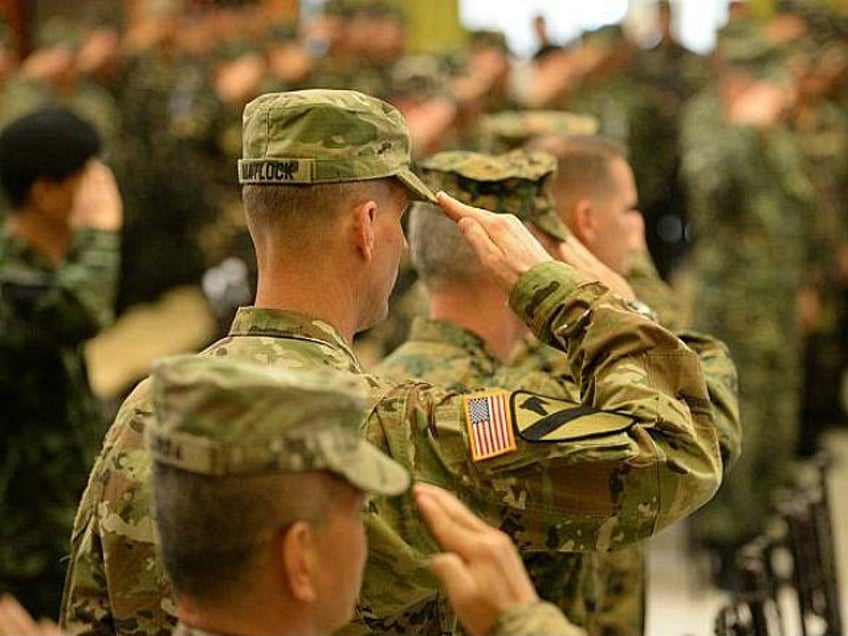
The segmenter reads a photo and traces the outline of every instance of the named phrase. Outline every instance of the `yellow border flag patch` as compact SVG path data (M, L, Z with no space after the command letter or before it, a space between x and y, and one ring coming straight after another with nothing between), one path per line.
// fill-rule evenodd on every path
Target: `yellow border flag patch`
M508 407L509 393L505 391L493 391L472 394L463 396L463 405L473 461L479 461L516 451L517 445L513 429L512 418Z

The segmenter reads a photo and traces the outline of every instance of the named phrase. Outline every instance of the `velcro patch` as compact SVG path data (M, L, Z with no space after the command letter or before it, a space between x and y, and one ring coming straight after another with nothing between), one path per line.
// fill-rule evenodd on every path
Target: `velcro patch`
M463 396L463 402L467 428L473 461L479 461L508 453L517 450L517 444L515 438L508 403L510 394L505 391L487 391Z
M259 159L247 160L243 159L238 161L239 183L244 184L276 184L299 183L314 183L314 159L292 158L290 159Z
M605 411L576 402L541 395L524 391L517 391L510 394L510 409L519 437L529 442L553 442L572 441L620 433L628 429L635 421L631 416L609 411Z

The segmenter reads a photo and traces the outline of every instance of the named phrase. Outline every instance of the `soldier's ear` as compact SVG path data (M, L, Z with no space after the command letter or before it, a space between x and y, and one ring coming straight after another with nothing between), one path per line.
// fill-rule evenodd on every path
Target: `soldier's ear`
M570 228L575 236L585 245L589 245L594 242L596 235L596 220L594 216L594 211L592 203L589 199L578 199L574 204L571 217L572 223Z
M317 590L314 583L317 569L319 564L316 543L313 529L307 522L297 521L289 526L278 542L277 547L281 569L280 573L292 598L301 603L314 603L317 599Z
M353 211L353 220L352 229L354 242L357 250L366 261L372 260L375 241L375 223L377 212L377 203L372 200L367 200L355 205Z

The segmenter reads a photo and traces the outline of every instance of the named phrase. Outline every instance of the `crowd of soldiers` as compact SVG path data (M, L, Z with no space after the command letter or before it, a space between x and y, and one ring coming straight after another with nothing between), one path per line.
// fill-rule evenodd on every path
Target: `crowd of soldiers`
M226 330L238 306L254 299L258 268L238 185L251 183L251 172L234 168L244 154L241 113L262 94L317 88L353 89L392 103L406 120L414 158L427 185L480 208L516 214L561 248L564 262L582 267L687 345L703 368L721 462L722 485L715 497L689 520L693 547L709 551L716 584L733 588L732 558L738 548L760 532L795 458L814 452L820 426L842 422L838 394L848 337L845 309L848 266L848 29L845 16L801 0L779 4L770 18L755 18L745 3L735 2L709 59L686 50L672 36L672 4L659 2L656 42L640 47L617 25L586 33L576 43L548 43L541 20L539 52L526 62L513 60L500 32L472 32L467 49L449 54L405 55L405 18L398 6L373 0L327 1L322 13L299 25L281 23L259 6L181 8L175 3L153 3L120 28L97 23L88 28L48 19L36 49L23 60L4 50L1 73L0 122L4 125L43 105L65 105L96 125L121 190L125 215L116 306L118 314L182 284L198 285L205 271L223 278L209 302ZM461 392L485 385L519 387L551 401L526 403L528 411L547 416L555 404L584 402L603 372L588 384L577 361L522 338L503 296L462 251L459 236L450 237L422 202L411 216L411 262L403 261L386 321L361 333L344 334L364 366L391 380L414 377ZM122 439L132 450L99 463L77 519L63 621L73 631L94 623L130 633L146 624L170 628L166 585L133 502L116 512L97 498L106 490L127 494L143 481L133 455L141 441ZM644 556L640 548L616 550L608 557L559 552L562 528L550 528L547 540L526 537L524 561L540 593L591 633L641 634L644 629ZM378 631L459 630L442 597L419 595L420 605L409 604L406 590L369 589L368 575L362 593L383 603L360 609L359 624ZM85 551L115 535L125 544L97 549L118 554L134 549L148 589L105 613L73 600L93 582L107 587L110 563L93 565ZM622 226L592 227L575 201L599 207L609 183L624 184ZM42 596L21 599L37 613L55 614L61 580ZM31 572L33 562L23 551L1 550L3 572ZM408 568L408 586L418 586L416 566L379 552L381 567ZM607 538L604 549L645 536L637 530L630 537ZM91 530L96 523L126 522L127 530ZM574 551L597 548L597 538L571 544ZM215 267L234 257L245 265L237 271ZM621 423L611 418L600 428L610 435ZM27 513L16 511L18 528L28 524ZM480 503L488 521L500 518ZM457 462L452 446L442 460Z

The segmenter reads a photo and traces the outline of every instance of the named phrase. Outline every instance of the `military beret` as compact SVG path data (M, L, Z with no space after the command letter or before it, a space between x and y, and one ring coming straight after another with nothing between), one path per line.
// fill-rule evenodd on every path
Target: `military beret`
M192 473L216 476L259 474L273 472L330 471L363 491L395 496L409 488L409 476L403 467L382 453L362 437L359 426L365 415L365 386L362 380L349 374L284 369L221 357L177 356L159 361L152 371L153 412L145 428L147 446L154 460Z
M263 94L246 105L243 115L243 157L238 161L239 181L243 184L311 184L356 181L396 176L409 190L415 199L435 202L435 196L411 170L410 138L405 120L398 110L382 100L351 90L312 89L308 90Z
M9 194L17 188L28 189L33 182L41 177L57 181L65 178L81 169L86 162L98 154L101 148L101 139L93 125L70 110L58 107L47 107L29 113L11 122L0 131L0 182Z
M431 188L445 191L465 203L499 213L511 213L526 221L533 223L552 235L563 240L567 237L567 230L555 212L553 200L548 185L550 177L556 172L557 162L552 155L542 152L531 152L518 149L502 155L490 155L467 151L448 151L436 154L420 162L422 178Z

